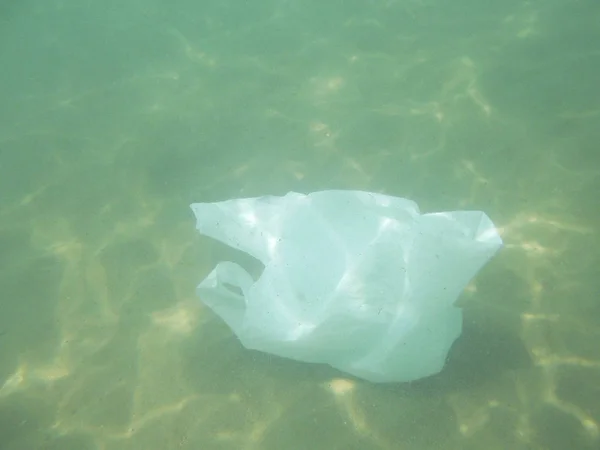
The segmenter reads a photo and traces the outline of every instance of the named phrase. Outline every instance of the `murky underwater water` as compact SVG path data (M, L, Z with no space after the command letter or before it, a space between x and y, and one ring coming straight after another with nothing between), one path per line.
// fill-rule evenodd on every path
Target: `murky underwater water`
M0 449L458 449L594 449L600 444L600 333L598 208L600 115L596 83L600 62L599 10L594 1L509 2L361 1L163 2L159 1L87 2L35 1L5 3L0 9L0 427ZM506 246L468 286L460 300L465 316L464 330L441 374L410 384L378 385L356 380L328 368L298 363L244 350L226 326L199 302L193 289L228 251L196 234L188 203L295 191L306 192L334 188L363 189L414 199L426 211L469 209L484 210L500 228Z

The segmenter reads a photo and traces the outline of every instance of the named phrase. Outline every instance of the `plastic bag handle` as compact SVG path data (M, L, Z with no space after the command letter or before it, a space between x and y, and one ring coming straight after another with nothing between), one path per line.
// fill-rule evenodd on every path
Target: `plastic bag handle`
M232 329L237 330L241 327L246 308L246 300L248 291L254 283L254 281L248 272L239 265L232 262L225 261L218 264L212 272L197 287L196 292L203 302L225 321Z

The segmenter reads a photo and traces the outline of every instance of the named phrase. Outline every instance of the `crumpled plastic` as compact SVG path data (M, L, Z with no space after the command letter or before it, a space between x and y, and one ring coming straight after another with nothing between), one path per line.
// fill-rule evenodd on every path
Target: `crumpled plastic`
M332 190L303 194L291 192L286 195L236 199L212 203L196 203L191 205L199 232L253 256L265 266L256 280L240 264L230 261L219 262L214 269L196 288L201 301L221 317L246 348L306 362L327 364L348 374L374 382L405 382L436 374L442 370L450 348L462 331L462 311L454 304L462 290L503 244L498 231L485 213L478 211L461 211L421 214L416 203L411 200L369 192Z

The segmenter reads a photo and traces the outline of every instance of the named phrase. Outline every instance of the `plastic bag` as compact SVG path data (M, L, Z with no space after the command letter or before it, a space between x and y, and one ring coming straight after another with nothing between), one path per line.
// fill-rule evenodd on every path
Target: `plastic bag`
M222 262L196 287L200 299L227 323L245 347L301 361L326 364L357 377L376 382L397 382L413 380L441 372L450 346L461 333L462 313L453 303L469 281L502 245L502 240L489 218L482 212L464 211L420 214L418 206L410 200L361 191L322 191L306 195L292 192L282 197L271 196L192 204L199 232L247 253L262 262L265 268L256 281L242 266L233 262Z

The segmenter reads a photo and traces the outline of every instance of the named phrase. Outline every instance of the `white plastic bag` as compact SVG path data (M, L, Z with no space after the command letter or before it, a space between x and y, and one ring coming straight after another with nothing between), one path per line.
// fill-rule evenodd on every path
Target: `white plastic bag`
M283 197L272 196L192 204L199 232L249 254L264 263L264 271L255 281L246 270L234 262L222 262L196 287L200 299L225 321L245 347L301 361L327 364L355 376L375 382L396 382L413 380L437 373L442 369L449 349L461 332L462 312L453 304L466 284L503 244L491 220L482 212L462 211L420 215L417 205L410 200L360 191L322 191L306 195L292 192Z

